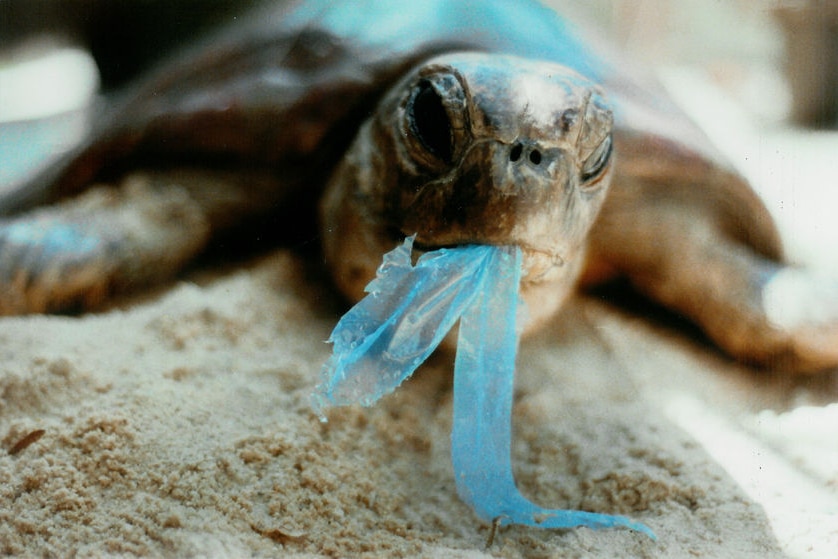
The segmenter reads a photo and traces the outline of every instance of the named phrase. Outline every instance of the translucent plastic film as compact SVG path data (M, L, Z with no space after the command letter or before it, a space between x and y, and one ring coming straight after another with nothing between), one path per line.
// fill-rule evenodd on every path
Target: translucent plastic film
M323 368L323 378L314 397L319 414L328 406L351 404L371 405L406 379L430 355L459 318L460 327L455 365L452 456L458 494L483 520L550 528L592 527L597 528L624 526L655 537L646 526L621 517L586 512L540 508L519 493L513 479L510 454L512 401L517 343L518 294L522 263L521 250L515 247L468 246L425 253L414 266L411 261L412 237L386 255L375 280L366 288L369 294L340 320L330 339L334 344L333 355Z
M472 506L478 516L489 522L499 518L501 524L521 524L544 528L568 528L582 526L600 528L624 526L655 537L647 527L623 517L578 511L542 508L529 501L518 491L513 478L510 454L511 442L511 419L517 338L515 326L521 268L521 253L517 251L513 253L499 252L496 258L490 260L485 281L461 319L455 366L454 391L454 412L452 436L452 456L458 493L463 500Z
M424 254L414 267L411 261L412 236L396 249L386 254L375 279L366 288L368 295L343 316L333 331L329 341L334 344L333 355L325 365L315 398L315 406L320 412L326 406L357 404L369 406L401 384L428 357L454 325L478 291L474 286L483 282L487 269L486 262L497 249L489 246L475 245L452 249L443 249Z

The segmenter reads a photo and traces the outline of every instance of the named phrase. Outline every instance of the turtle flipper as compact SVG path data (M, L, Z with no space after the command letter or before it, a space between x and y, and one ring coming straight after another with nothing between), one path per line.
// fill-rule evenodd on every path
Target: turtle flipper
M830 285L803 270L791 268L765 258L747 248L720 235L696 239L690 255L686 250L663 256L668 259L664 274L659 276L640 274L633 277L635 285L693 320L724 350L743 361L771 368L789 369L798 372L812 372L838 366L838 281Z
M592 257L596 264L618 270L639 290L693 321L722 349L743 361L773 368L783 368L801 372L816 371L838 366L838 284L818 279L802 270L793 269L733 238L718 223L694 213L694 208L683 205L656 206L647 199L645 204L625 207L623 212L608 211L592 239Z
M47 206L0 222L0 315L90 309L112 293L155 282L172 275L203 248L209 238L210 224L202 207L182 188L169 184L157 184L149 177L135 175L126 179L119 188L95 188L76 198L54 206Z

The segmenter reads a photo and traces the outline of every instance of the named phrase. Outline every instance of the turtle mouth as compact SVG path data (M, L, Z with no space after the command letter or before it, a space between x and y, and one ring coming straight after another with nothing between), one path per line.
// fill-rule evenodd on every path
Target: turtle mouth
M456 243L432 244L428 243L424 243L416 239L413 244L413 252L421 254L438 250L447 249L452 249L472 244L487 244L485 243L468 242Z
M561 254L533 247L524 243L495 243L475 241L467 241L452 243L435 244L422 242L416 239L413 244L413 252L414 260L426 253L444 249L452 249L472 244L486 244L498 246L506 244L520 247L523 254L523 264L522 281L528 283L539 283L547 280L565 266L567 260Z

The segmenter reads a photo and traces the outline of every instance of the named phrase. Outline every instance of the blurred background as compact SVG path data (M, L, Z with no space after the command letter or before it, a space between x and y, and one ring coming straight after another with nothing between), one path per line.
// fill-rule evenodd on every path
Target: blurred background
M646 62L680 105L692 116L765 198L780 225L791 259L838 277L838 133L834 132L838 123L838 0L589 0L585 2L551 0L553 6L576 13L593 23L625 52Z
M723 0L711 2L696 0L592 0L585 2L551 1L558 8L577 9L608 31L610 37L623 47L656 67L678 65L702 68L717 83L729 91L749 110L759 116L772 119L791 118L795 123L808 126L834 128L838 122L838 3L833 0Z

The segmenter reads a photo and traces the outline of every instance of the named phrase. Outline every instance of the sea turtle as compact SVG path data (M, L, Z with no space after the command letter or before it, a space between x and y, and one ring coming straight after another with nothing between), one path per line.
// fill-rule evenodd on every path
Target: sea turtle
M344 1L308 0L264 6L152 72L101 119L79 149L34 179L0 197L0 311L6 314L92 309L110 294L171 277L209 246L234 237L246 243L273 233L311 231L320 198L320 238L337 286L354 301L374 274L382 255L415 233L417 251L465 243L515 244L524 248L523 296L536 326L555 312L575 286L624 276L639 290L694 321L718 345L737 358L763 364L781 362L800 372L838 365L838 289L784 265L780 239L762 202L689 120L631 64L580 39L563 18L532 0Z

